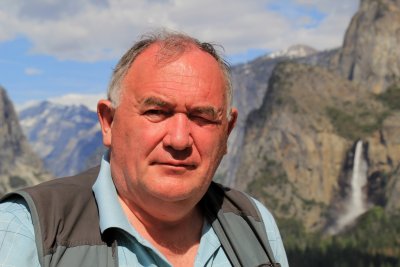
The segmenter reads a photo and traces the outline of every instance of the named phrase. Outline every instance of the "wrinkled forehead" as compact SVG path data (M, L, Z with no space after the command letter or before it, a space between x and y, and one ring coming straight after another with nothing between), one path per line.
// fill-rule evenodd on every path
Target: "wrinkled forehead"
M213 56L194 45L195 44L189 43L165 44L161 42L156 42L148 47L143 51L139 54L130 67L129 71L133 71L137 68L150 67L154 67L161 68L176 61L182 57L194 59L193 61L187 61L186 64L196 66L195 62L196 63L200 61L205 63L211 68L218 69L218 72L222 72L219 65L217 61Z
M214 93L222 96L226 96L224 75L218 63L213 56L193 45L189 44L183 48L174 48L177 50L170 51L172 48L166 48L157 43L155 43L146 48L135 60L130 67L124 80L124 88L132 88L136 85L141 84L145 81L150 82L154 76L154 82L160 82L160 74L164 79L169 80L175 76L182 80L193 81L203 83L204 87L215 87Z

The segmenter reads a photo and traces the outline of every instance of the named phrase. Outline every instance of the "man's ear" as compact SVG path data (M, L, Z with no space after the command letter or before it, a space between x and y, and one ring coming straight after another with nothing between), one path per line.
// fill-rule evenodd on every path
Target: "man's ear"
M227 142L230 134L231 134L232 131L236 124L238 115L238 112L236 108L232 108L230 115L230 118L228 124L226 140L225 144L224 153L225 154L227 154L228 150Z
M110 100L100 100L97 105L97 113L98 117L101 127L103 139L103 143L106 147L110 148L111 144L112 131L111 131L113 119L114 117L114 109Z
M228 123L228 138L229 136L236 124L238 115L238 112L236 108L232 108L230 115L230 119Z

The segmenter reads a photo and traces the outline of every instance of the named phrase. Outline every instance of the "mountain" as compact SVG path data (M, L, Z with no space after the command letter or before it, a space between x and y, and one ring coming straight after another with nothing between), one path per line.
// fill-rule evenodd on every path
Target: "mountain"
M261 57L247 63L232 67L233 90L234 94L234 105L239 109L239 116L237 126L231 135L229 142L229 153L222 162L218 170L216 179L230 186L236 186L236 173L240 160L244 135L245 122L250 112L259 109L268 89L268 82L271 74L277 63L290 60L295 62L319 66L338 73L343 77L368 90L377 93L385 91L391 85L395 86L400 76L399 53L398 45L400 38L398 12L399 1L391 0L378 1L374 0L365 0L360 3L360 8L353 18L346 33L343 48L320 52L305 46L296 46Z
M92 166L96 160L88 161L92 157L97 158L97 165L102 151L102 140L96 112L89 110L86 106L80 105L74 105L70 106L52 103L45 101L21 110L19 114L21 125L32 146L34 151L44 160L45 167L57 177L72 175Z
M311 47L300 45L296 45L285 50L279 51L256 59L247 63L237 65L232 67L232 80L234 100L233 105L238 109L239 113L237 124L228 141L228 149L229 153L225 156L216 174L216 180L221 182L229 186L235 186L235 181L236 171L240 160L246 119L250 112L258 109L261 105L268 88L268 82L272 72L278 63L288 61L293 61L311 65L317 65L326 68L333 68L337 63L338 49L323 51L317 51Z
M306 224L306 229L320 230L332 221L329 216L333 217L344 212L346 203L352 191L350 183L357 141L362 140L363 156L368 165L364 190L368 193L368 205L383 205L389 210L397 210L400 206L396 204L400 185L396 178L400 161L397 136L400 131L398 120L399 85L395 81L399 80L400 74L390 71L400 64L400 57L394 58L386 62L389 67L384 68L392 79L379 95L370 94L371 88L348 76L343 76L344 62L355 57L359 63L371 57L370 51L347 53L348 47L354 46L354 36L363 36L363 46L374 47L377 42L372 36L395 36L399 34L397 20L387 21L386 17L395 18L399 10L398 1L362 1L359 10L354 17L346 34L343 47L335 50L320 52L313 52L306 57L298 58L261 57L247 64L240 65L233 68L234 87L239 109L245 116L239 123L234 142L238 149L233 149L235 160L230 162L228 170L234 170L234 174L226 183L245 190L251 187L261 189L257 182L258 178L268 184L262 174L271 173L272 177L284 175L289 184L282 187L293 199L279 200L275 212L280 215L279 206L283 206L282 211L287 217L295 214ZM398 45L386 45L385 53L393 55L399 52ZM308 208L313 215L307 213L303 203L309 203L316 202L311 206L320 206L319 211ZM381 14L381 19L369 20L370 13ZM272 186L264 194L270 195L278 190ZM297 203L291 206L291 212L283 209L292 202ZM375 29L385 28L385 35ZM380 43L391 43L381 39ZM362 22L364 26L354 27ZM368 69L360 69L370 74ZM363 63L367 68L372 66Z
M50 178L49 174L44 171L41 160L32 150L25 137L19 124L17 116L14 107L7 94L4 88L0 87L0 148L0 196L7 192L23 187L33 185Z
M270 69L264 69L259 73L248 71L255 81L248 82L258 86L252 96L243 100L249 111L243 125L243 138L237 156L234 179L230 181L235 187L242 189L262 200L277 218L290 261L299 266L398 266L400 262L400 156L400 50L398 44L400 39L399 0L363 0L347 31L342 48L325 53L321 60L314 58L318 53L304 58L281 61ZM259 101L262 96L261 106L251 111L251 102ZM255 60L245 67L250 70L257 64Z
M359 84L370 91L378 94L384 91L394 83L399 81L400 73L400 51L399 47L400 37L400 0L363 0L358 11L354 16L347 30L344 41L343 47L340 54L339 67L339 73L345 77Z
M371 183L384 179L385 184L398 183L397 169L400 162L400 145L396 133L400 133L400 125L398 121L400 114L397 109L388 108L383 101L371 95L364 89L323 68L295 63L281 63L274 70L269 82L269 88L260 109L250 113L246 125L245 138L235 184L237 188L246 190L262 199L274 212L279 217L289 218L294 217L302 221L308 230L322 230L329 221L329 217L324 216L335 206L335 217L343 213L350 186L349 172L353 171L354 145L359 139L369 145L363 156L368 160L368 176ZM368 199L369 204L384 204L376 200ZM391 190L378 185L374 190ZM350 163L346 165L346 156L349 152ZM397 202L388 196L387 202ZM394 173L390 178L388 173ZM339 209L339 203L344 204ZM398 195L399 191L392 195Z

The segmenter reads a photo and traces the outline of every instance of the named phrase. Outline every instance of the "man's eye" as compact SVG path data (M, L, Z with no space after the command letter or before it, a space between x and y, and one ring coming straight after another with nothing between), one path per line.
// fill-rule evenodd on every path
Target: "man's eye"
M152 121L159 121L163 120L169 116L169 113L167 111L155 109L151 109L144 112L144 115L149 119Z
M190 119L200 125L213 124L215 123L214 120L211 119L205 116L197 115L192 115L191 114Z
M149 110L144 113L147 115L157 115L155 116L160 115L166 115L166 112L162 110Z

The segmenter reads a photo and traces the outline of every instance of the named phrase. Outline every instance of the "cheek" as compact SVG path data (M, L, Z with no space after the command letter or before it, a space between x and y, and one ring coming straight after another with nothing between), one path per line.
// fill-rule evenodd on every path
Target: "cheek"
M223 137L221 129L209 128L205 129L201 127L200 129L194 130L192 134L200 154L203 158L207 157L212 161L219 157L222 152L225 151L226 143L226 139Z
M123 138L124 141L121 145L126 148L130 148L131 151L129 153L145 156L155 149L156 146L162 142L163 132L164 134L164 128L161 124L157 124L142 120L133 121L126 129Z

